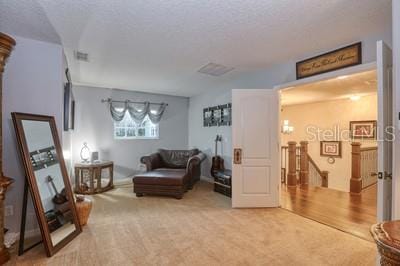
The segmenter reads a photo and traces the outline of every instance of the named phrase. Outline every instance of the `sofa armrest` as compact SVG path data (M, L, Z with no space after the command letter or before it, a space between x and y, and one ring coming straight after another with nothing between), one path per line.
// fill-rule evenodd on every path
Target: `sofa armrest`
M201 164L201 162L203 162L206 158L206 154L205 154L201 152L197 153L199 154L193 156L189 158L188 162L188 166L189 168L190 164L196 163L197 164Z
M153 153L153 154L146 156L141 157L140 162L146 165L146 169L147 171L151 171L155 169L163 167L162 166L162 161L159 153Z
M186 170L189 175L191 180L190 183L190 187L191 187L200 179L201 171L201 164L206 158L206 154L205 154L201 152L189 158Z

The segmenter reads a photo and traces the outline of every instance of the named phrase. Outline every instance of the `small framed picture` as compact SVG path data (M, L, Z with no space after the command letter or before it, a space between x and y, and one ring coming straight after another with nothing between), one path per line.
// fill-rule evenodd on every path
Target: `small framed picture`
M376 139L376 127L377 123L376 120L370 120L366 121L350 121L350 137L354 139Z
M320 144L320 155L322 156L333 157L337 157L341 158L342 156L342 145L341 141L321 141Z
M209 109L211 108L204 108L203 111L203 125L204 127L208 127L211 126L212 122L212 114L213 116L212 110Z
M209 126L218 126L218 124L220 121L220 111L217 106L213 106L215 107L209 107L209 109L211 112L211 122Z
M231 124L231 103L227 103L229 104L221 105L219 107L221 111L221 121L220 125L225 126L230 126Z

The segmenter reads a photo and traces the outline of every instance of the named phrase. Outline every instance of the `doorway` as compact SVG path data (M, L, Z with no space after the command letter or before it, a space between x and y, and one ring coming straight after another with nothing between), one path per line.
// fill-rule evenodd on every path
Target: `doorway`
M392 81L392 50L382 41L377 41L377 61L333 71L298 80L269 89L259 90L232 90L232 102L234 106L232 113L232 151L233 157L232 188L232 207L241 208L264 207L279 207L282 203L280 197L282 187L279 182L282 170L279 162L281 150L279 131L284 130L291 130L290 120L280 125L280 101L278 95L284 89L292 89L299 86L334 79L346 79L349 75L371 71L376 72L377 103L378 111L376 123L376 132L379 139L377 143L378 170L377 193L372 190L372 194L378 199L369 201L377 202L375 208L376 216L372 222L390 220L392 212L392 203L397 195L391 193L396 191L392 186L393 143L395 132L395 123L397 115L393 112ZM299 170L299 179L297 174L296 151L301 150L299 165L311 169L306 159L308 145L301 145L300 149L296 148L297 143L288 146L288 153L294 154L288 161L288 168L286 186L298 187L298 180L306 180L304 171ZM352 203L360 202L360 195L364 187L360 168L358 173L352 171L350 182L350 190L357 191L354 193L339 191L343 198L347 197L348 209L359 208ZM337 185L339 180L332 180L322 175L317 180L320 184L319 189L330 189L328 183ZM339 152L339 147L333 143L324 143L325 154L330 152L329 157L333 157L332 153ZM371 132L363 119L361 124L353 123L355 130L360 133ZM362 147L362 145L352 145L351 153L360 155ZM353 214L342 210L340 215L346 219ZM366 222L360 221L360 216L354 215L356 226ZM328 203L329 199L317 199L313 201ZM335 227L351 233L351 229ZM375 177L371 178L372 189ZM311 208L308 213L314 212ZM367 221L369 227L372 223ZM338 201L337 205L343 204ZM367 196L362 197L367 200Z
M378 154L376 128L378 116L377 85L377 73L376 69L346 75L342 75L323 80L281 89L281 206L290 211L365 239L370 239L369 227L376 222L377 212L377 188Z

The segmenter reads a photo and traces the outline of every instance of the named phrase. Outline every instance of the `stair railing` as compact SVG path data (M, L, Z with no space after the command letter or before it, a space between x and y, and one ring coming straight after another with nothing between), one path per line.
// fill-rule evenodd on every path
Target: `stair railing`
M301 141L299 147L295 141L289 141L287 146L282 146L281 151L281 181L290 187L298 186L298 184L302 185L319 186L328 187L328 171L321 171L317 165L312 159L308 153L308 141Z

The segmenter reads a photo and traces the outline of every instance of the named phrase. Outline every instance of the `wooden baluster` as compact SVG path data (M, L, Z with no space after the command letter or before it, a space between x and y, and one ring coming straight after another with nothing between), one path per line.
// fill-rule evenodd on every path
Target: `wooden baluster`
M329 172L327 171L321 171L322 184L320 185L323 187L328 187L328 176Z
M308 142L306 141L301 141L300 144L300 184L303 185L308 185L309 181L309 169L308 150Z
M290 141L289 143L288 141L288 167L287 182L287 186L292 187L297 185L297 181L296 164L296 144L298 144L294 141Z
M360 152L361 147L361 143L357 142L354 142L350 145L352 145L352 153L351 151L352 157L351 173L350 186L350 193L354 193L357 194L361 193L362 189L361 168L361 150Z

